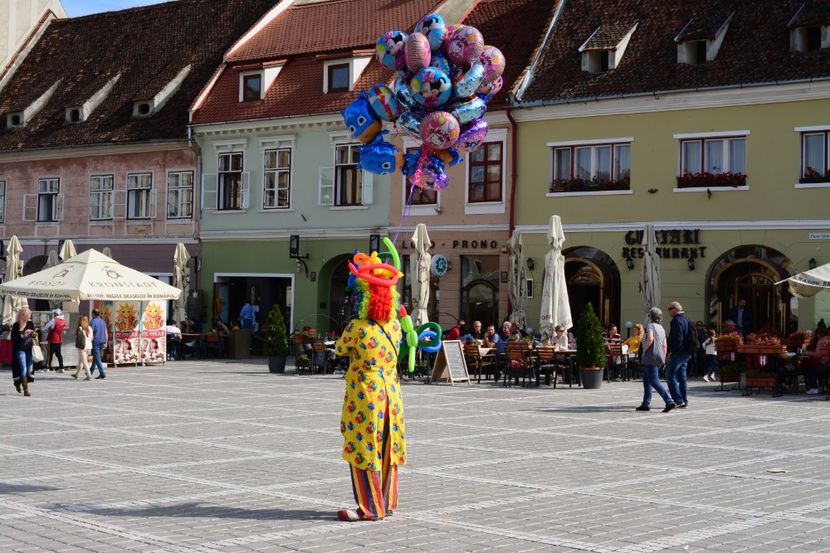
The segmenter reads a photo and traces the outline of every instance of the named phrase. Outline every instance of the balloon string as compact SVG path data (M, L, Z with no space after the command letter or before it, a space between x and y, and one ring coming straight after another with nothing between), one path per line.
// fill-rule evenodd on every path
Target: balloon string
M409 194L406 201L402 215L393 240L393 243L397 243L399 235L406 220L409 216L410 212L412 198L414 193L415 185L411 185Z

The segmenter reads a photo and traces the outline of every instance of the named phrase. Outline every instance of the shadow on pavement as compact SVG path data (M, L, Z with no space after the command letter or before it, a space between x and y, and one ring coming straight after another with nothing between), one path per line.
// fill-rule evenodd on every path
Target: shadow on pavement
M9 484L0 482L0 495L11 494L30 493L47 491L51 491L59 489L54 487L38 485L31 485Z
M118 517L161 517L184 518L218 518L264 520L331 520L336 518L335 510L323 511L292 509L246 509L217 505L204 506L198 503L186 503L161 507L152 507L141 509L115 508L101 508L85 505L57 505L52 507L53 510L83 513L105 516Z

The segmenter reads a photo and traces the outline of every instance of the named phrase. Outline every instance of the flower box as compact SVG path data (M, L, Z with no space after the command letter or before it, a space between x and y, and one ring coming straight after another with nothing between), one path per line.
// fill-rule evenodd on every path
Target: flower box
M677 188L701 188L724 187L733 187L746 186L746 182L747 176L742 173L715 173L705 172L695 173L687 172L677 178Z
M767 355L776 354L782 354L786 353L786 347L780 344L765 345L761 344L746 344L738 346L737 350L739 353L750 354L763 354Z
M581 192L616 191L624 191L630 189L630 177L627 176L620 179L604 181L596 179L584 179L580 178L566 179L554 179L551 183L549 190L550 193Z
M830 169L823 174L815 169L811 166L807 166L807 167L803 175L799 180L799 183L805 184L810 183L819 183L830 182Z

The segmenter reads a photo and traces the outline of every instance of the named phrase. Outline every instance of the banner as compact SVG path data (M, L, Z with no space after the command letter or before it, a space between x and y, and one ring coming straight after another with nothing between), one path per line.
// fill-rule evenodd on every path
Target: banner
M108 361L118 364L161 363L166 360L166 338L165 323L167 314L166 309L166 301L153 301L143 302L142 312L142 302L132 301L119 301L115 302L95 300L93 304L107 324L110 334L110 353Z

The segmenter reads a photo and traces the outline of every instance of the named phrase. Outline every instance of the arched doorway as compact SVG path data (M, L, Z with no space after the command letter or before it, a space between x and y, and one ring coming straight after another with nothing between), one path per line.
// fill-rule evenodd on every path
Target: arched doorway
M498 326L499 316L499 257L495 255L474 255L472 256L461 256L461 288L460 317L471 325L473 321L480 320L485 325L494 324Z
M792 311L790 303L791 297L784 286L774 286L775 282L782 280L790 276L786 268L790 261L783 253L765 246L747 245L733 248L717 259L710 267L707 282L707 304L709 308L709 321L720 331L724 322L730 318L730 311L740 299L745 299L752 318L751 331L759 331L765 328L775 330L780 333L787 333L793 324L797 324L797 320Z
M568 288L572 317L575 324L587 305L591 303L598 318L603 324L614 323L619 325L620 309L620 275L615 262L607 254L595 248L587 247L577 247L564 250L565 262L565 275Z
M352 308L345 290L349 275L348 263L352 256L344 253L335 257L326 262L324 266L320 269L318 281L318 289L319 307L318 312L313 314L319 332L333 331L341 332L346 322L351 318Z

